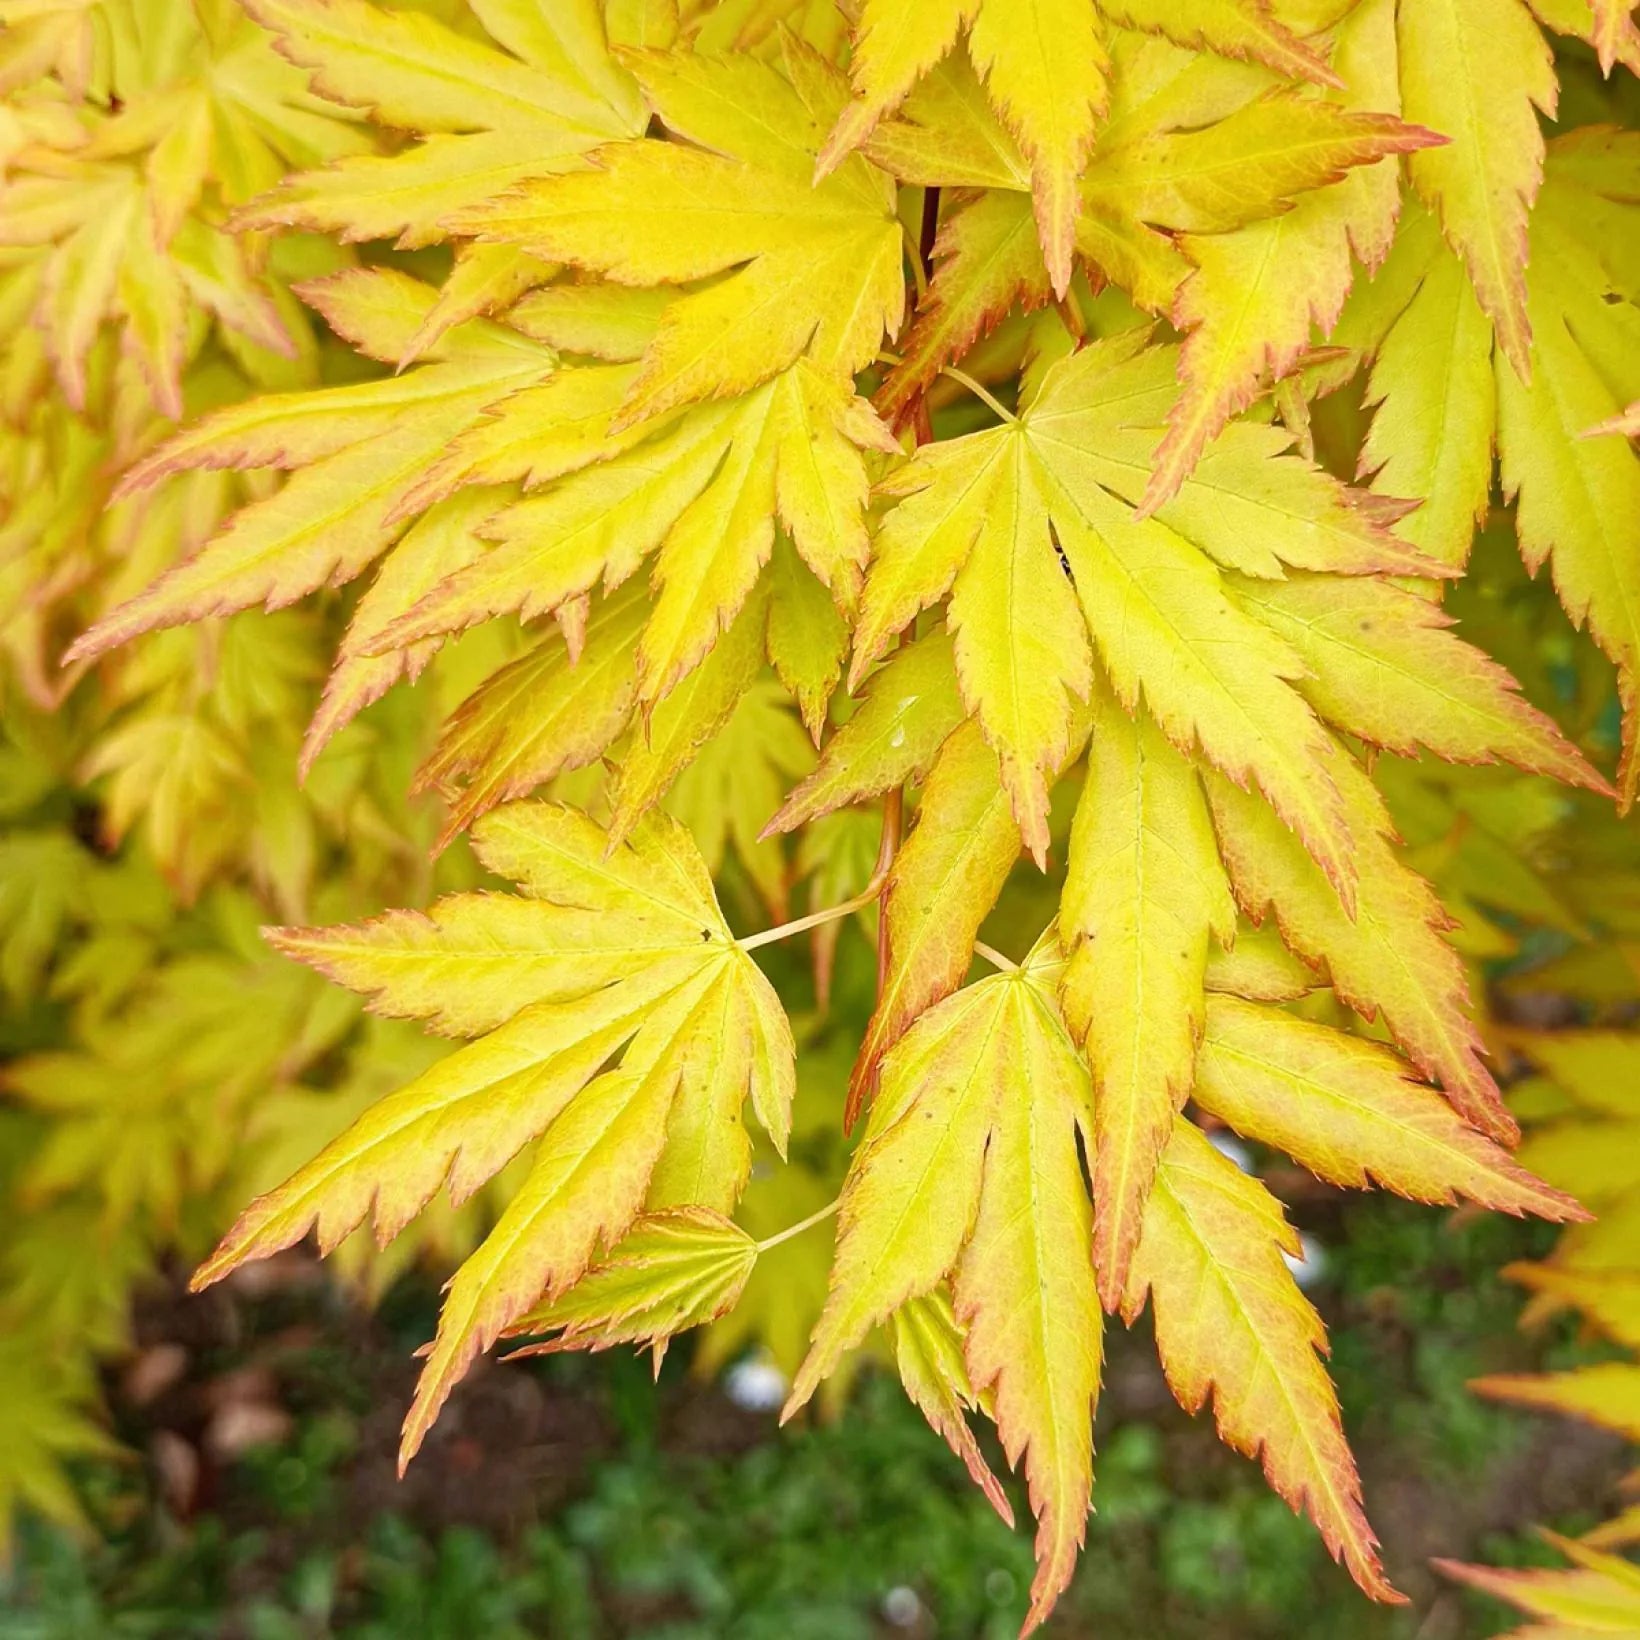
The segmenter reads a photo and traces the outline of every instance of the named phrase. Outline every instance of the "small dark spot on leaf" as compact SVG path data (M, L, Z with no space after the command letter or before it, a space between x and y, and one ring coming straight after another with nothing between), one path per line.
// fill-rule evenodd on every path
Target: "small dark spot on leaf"
M1071 566L1060 542L1056 531L1050 521L1050 539L1066 579L1074 586L1075 580Z

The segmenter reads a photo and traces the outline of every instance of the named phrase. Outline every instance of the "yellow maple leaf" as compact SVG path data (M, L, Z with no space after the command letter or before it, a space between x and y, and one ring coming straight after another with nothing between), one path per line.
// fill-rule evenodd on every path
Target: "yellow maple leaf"
M1283 1261L1283 1251L1296 1255L1299 1244L1274 1198L1180 1118L1158 1170L1123 1306L1130 1322L1151 1300L1159 1354L1170 1385L1186 1410L1195 1412L1212 1396L1220 1438L1247 1454L1259 1456L1270 1483L1297 1508L1311 1514L1329 1548L1367 1593L1380 1600L1400 1601L1379 1565L1375 1538L1361 1508L1359 1478L1342 1431L1335 1394L1317 1352L1326 1348L1325 1328Z
M616 1244L657 1190L659 1207L695 1205L721 1212L733 1204L750 1168L750 1144L739 1119L747 1095L776 1147L784 1147L792 1092L792 1040L778 1001L724 924L698 853L675 823L655 816L611 852L605 832L574 811L547 805L510 805L478 825L474 843L488 867L523 884L524 896L456 895L436 904L429 916L394 914L362 928L280 932L275 943L370 998L375 1009L477 1039L376 1105L291 1180L253 1205L194 1279L204 1286L244 1261L288 1246L314 1227L328 1250L369 1216L384 1242L402 1228L446 1181L453 1201L468 1197L529 1141L538 1141L530 1170L492 1232L456 1274L406 1428L401 1457L407 1462L469 1361L540 1298L555 1299L583 1276L600 1248Z
M1325 475L1280 452L1285 440L1266 429L1233 426L1223 434L1222 461L1202 471L1155 517L1136 521L1131 510L1144 482L1143 428L1147 414L1159 421L1174 398L1171 350L1145 347L1142 329L1086 347L1045 370L1035 399L998 427L925 447L879 487L901 501L881 524L856 634L855 680L920 609L949 594L947 611L964 698L996 751L1026 844L1041 861L1047 848L1047 783L1069 754L1075 703L1090 694L1095 650L1123 707L1134 711L1141 693L1164 732L1186 753L1197 747L1237 782L1255 782L1348 899L1355 870L1333 769L1339 750L1294 688L1304 665L1277 634L1229 601L1218 562L1278 575L1281 562L1346 574L1413 565L1405 550Z
M949 1273L970 1382L990 1394L1009 1461L1024 1459L1038 1530L1038 1570L1025 1632L1041 1622L1067 1582L1083 1537L1092 1479L1092 1415L1098 1386L1100 1325L1091 1254L1092 1215L1078 1155L1078 1134L1091 1138L1087 1073L1033 969L1057 962L1057 943L1050 934L1025 968L983 980L927 1011L884 1060L881 1091L845 1184L831 1291L785 1411L788 1417L806 1402L843 1353L899 1306L933 1292Z

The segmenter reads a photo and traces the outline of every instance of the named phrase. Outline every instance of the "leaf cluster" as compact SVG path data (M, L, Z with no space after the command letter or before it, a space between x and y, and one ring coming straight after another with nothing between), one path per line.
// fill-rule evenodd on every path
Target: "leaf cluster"
M105 848L153 864L174 901L261 906L275 947L367 999L371 1028L295 967L179 950L105 931L99 866L49 824L7 835L0 893L7 989L77 998L72 1037L12 1066L7 1090L48 1125L18 1177L24 1200L89 1193L166 1233L246 1134L282 1172L199 1271L202 1283L315 1232L324 1250L447 1212L437 1242L462 1254L404 1434L406 1462L473 1357L506 1333L555 1349L650 1345L708 1323L707 1361L760 1334L788 1359L792 1414L869 1347L891 1354L908 1393L1006 1515L971 1419L991 1419L1037 1517L1033 1628L1064 1589L1086 1528L1104 1317L1150 1313L1168 1382L1303 1511L1369 1595L1396 1598L1380 1567L1282 1205L1209 1141L1226 1128L1335 1184L1575 1222L1601 1175L1531 1165L1487 1050L1508 1046L1475 972L1540 927L1582 954L1572 996L1613 1001L1607 874L1551 871L1557 838L1627 840L1640 718L1639 143L1631 124L1640 35L1615 0L774 0L484 0L393 6L370 0L0 0L0 306L20 338L0 376L0 632L10 716L48 747L40 792L93 790ZM836 1211L829 1279L770 1277ZM297 1083L335 1053L358 1055L317 1116ZM505 1201L478 1243L447 1214L493 1189ZM1582 643L1519 573L1543 568ZM777 942L814 932L813 986ZM269 1084L292 1095L256 1126L250 1108ZM462 1046L410 1047L406 1019ZM114 1094L154 1063L136 1113Z

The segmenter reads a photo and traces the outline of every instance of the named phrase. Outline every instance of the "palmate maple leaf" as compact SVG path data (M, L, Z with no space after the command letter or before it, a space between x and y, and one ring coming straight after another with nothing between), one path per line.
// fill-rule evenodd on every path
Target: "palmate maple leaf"
M1100 1314L1091 1259L1091 1209L1081 1173L1076 1136L1091 1144L1091 1097L1086 1069L1058 1017L1045 975L1060 960L1051 935L1021 970L982 981L926 1012L884 1060L881 1088L844 1192L832 1289L784 1415L804 1405L844 1351L906 1302L932 1294L949 1275L970 1378L993 1395L996 1420L1011 1462L1023 1457L1038 1522L1038 1568L1026 1630L1039 1624L1067 1582L1082 1540L1092 1483L1092 1419L1100 1369Z
M781 68L748 55L631 54L626 58L663 126L681 140L607 144L594 155L594 169L522 185L503 198L459 215L461 231L641 287L714 280L669 302L613 422L617 429L681 404L741 394L805 357L830 378L843 381L873 360L884 336L898 330L903 306L902 242L891 179L861 157L852 157L817 186L810 177L823 126L847 96L838 71L793 36L784 37ZM630 231L636 214L646 223L641 236Z
M1169 416L1142 504L1149 512L1174 493L1216 430L1253 400L1269 381L1287 376L1307 357L1317 330L1323 338L1333 329L1353 281L1355 260L1372 269L1382 262L1393 240L1401 199L1399 161L1382 155L1445 152L1448 131L1416 122L1403 106L1396 75L1396 0L1363 0L1337 21L1332 58L1341 88L1327 95L1345 110L1376 116L1387 139L1340 182L1301 197L1290 211L1226 231L1182 235L1178 247L1195 269L1179 291L1169 316L1187 336L1178 361L1183 391Z
M857 1106L883 1054L919 1014L962 981L970 943L1000 890L1029 819L1045 828L1048 783L1086 726L1063 661L1092 642L1117 697L1088 670L1081 686L1093 699L1089 773L1073 830L1060 925L1071 959L1062 984L1071 1028L1086 1045L1096 1083L1096 1243L1102 1294L1112 1306L1121 1292L1157 1157L1192 1085L1210 952L1234 940L1236 902L1258 919L1273 911L1284 939L1366 1017L1381 1013L1394 1036L1470 1120L1502 1137L1514 1132L1480 1056L1462 963L1444 940L1439 903L1387 844L1388 816L1359 766L1321 723L1383 747L1465 760L1501 757L1600 789L1602 780L1484 657L1452 637L1435 608L1366 574L1317 574L1324 563L1366 571L1387 537L1372 518L1351 512L1333 483L1281 450L1281 434L1233 426L1152 530L1121 504L1143 485L1145 434L1170 401L1170 358L1135 335L1090 346L1050 372L1018 421L925 451L885 483L907 499L885 519L860 624L863 660L926 599L950 586L956 664L963 692L995 752L967 725L932 757L900 736L882 773L871 767L894 716L868 703L775 824L782 827L931 767L919 822L886 883L886 979L856 1070ZM1234 766L1235 748L1252 711L1278 713L1294 726L1257 741L1314 760L1306 771ZM964 597L977 586L985 609L1017 597L1032 615L974 633L964 628ZM1280 793L1302 790L1311 807L1286 818L1339 829L1331 856L1279 816ZM923 642L883 673L883 701L919 698L898 680L923 653L937 678L938 655ZM1334 783L1336 816L1313 805L1321 780ZM1263 700L1249 682L1255 660L1270 668ZM1020 747L1044 748L1025 782ZM1209 622L1210 644L1188 638L1194 620ZM1280 554L1312 566L1280 577ZM1196 762L1220 765L1203 793ZM1067 612L1060 628L1046 623L1057 599ZM1046 719L1055 738L1028 737Z
M156 407L173 420L182 416L182 371L202 338L201 315L213 318L261 349L293 355L290 299L263 277L246 239L223 228L224 211L277 181L291 165L310 165L368 151L375 143L369 132L306 91L304 75L277 59L268 36L225 0L178 6L167 0L130 0L101 21L121 40L106 71L109 111L86 109L73 141L24 141L8 156L11 175L0 183L0 245L31 251L39 282L33 320L47 339L64 396L78 408L85 404L88 353L105 320L115 320L141 366ZM89 22L73 6L46 8L67 25Z
M1060 298L1069 288L1080 206L1077 184L1085 168L1097 165L1096 140L1112 105L1112 26L1157 31L1184 45L1269 63L1277 72L1331 84L1337 81L1325 61L1274 18L1264 0L1193 0L1166 5L1147 0L868 0L861 6L849 71L856 96L840 116L819 156L818 176L863 144L964 34L969 59L997 116L1019 146L1049 284Z
M1174 398L1171 349L1148 349L1141 329L1085 348L1046 371L1036 398L1000 427L925 448L882 482L881 493L904 498L883 522L856 632L855 681L920 609L945 596L964 698L997 751L1026 844L1040 860L1046 850L1047 781L1069 752L1073 702L1091 693L1094 652L1129 710L1143 693L1154 716L1183 748L1195 746L1239 782L1255 781L1349 899L1353 853L1329 769L1336 749L1294 686L1304 670L1286 644L1228 595L1220 565L1255 576L1280 575L1284 566L1341 574L1429 570L1339 486L1300 460L1282 455L1282 435L1252 426L1233 427L1177 500L1156 519L1136 521L1131 510L1146 480L1144 441Z
M1340 221L1367 196L1395 198L1394 174L1379 161L1432 140L1430 134L1375 109L1370 94L1349 103L1283 91L1275 80L1229 61L1190 54L1158 39L1122 32L1111 41L1111 116L1095 139L1078 191L1074 246L1078 257L1149 312L1170 314L1191 267L1252 240L1235 232L1269 220L1268 235L1298 243L1292 231L1316 218ZM941 365L962 354L1016 303L1028 308L1047 301L1053 291L1031 224L1031 172L1010 136L986 107L961 59L940 66L907 101L900 116L878 126L864 150L903 181L965 191L942 221L929 288L878 401L885 414L901 421ZM1200 435L1204 438L1250 398L1265 364L1261 354L1246 354ZM1205 388L1205 368L1195 362L1205 338L1180 365L1196 394ZM1341 227L1327 257L1343 265L1339 299L1348 283L1348 245ZM1275 225L1313 194L1316 198L1283 228ZM1310 337L1307 310L1293 352ZM1265 300L1295 300L1271 291L1259 288ZM1347 188L1343 178L1368 166ZM1196 401L1188 394L1174 416Z
M674 128L710 146L648 140L601 147L598 177L667 199L681 165L705 192L633 267L622 204L589 214L574 203L590 172L538 182L461 218L489 235L524 235L534 249L644 283L702 277L750 256L750 266L705 290L655 300L648 290L584 284L526 296L506 330L469 320L451 331L446 296L389 271L348 272L303 288L335 330L383 362L425 361L394 380L265 401L223 414L176 439L126 477L128 490L193 465L300 466L282 492L242 513L201 552L90 632L73 651L83 658L151 627L262 602L272 606L353 577L402 536L357 615L307 745L306 762L361 707L425 664L437 638L499 613L559 614L574 662L598 584L611 594L653 553L655 597L638 643L635 695L607 668L564 668L563 710L605 680L608 734L556 764L573 768L602 754L625 726L624 705L634 699L652 728L655 710L731 629L756 633L815 728L841 670L846 629L868 551L864 451L899 449L851 384L898 315L900 238L888 179L859 158L819 191L807 181L817 131L805 101L841 101L834 71L794 40L786 43L787 78L759 59L632 56L648 96ZM731 291L737 312L755 291L797 320L789 348L729 346L718 293ZM461 816L529 788L527 757L488 781ZM463 736L526 678L530 662L499 679L453 729ZM704 718L655 785L655 798L713 728ZM438 780L479 772L483 750L438 759ZM769 604L746 605L772 556ZM757 191L765 226L753 232L742 195ZM812 254L824 242L833 272L817 283ZM584 360L562 370L550 338ZM507 504L512 484L540 491Z
M38 332L4 370L4 432L35 588L88 576L82 661L142 632L302 598L380 568L356 600L302 760L467 628L491 628L437 670L465 692L417 777L516 893L463 893L352 928L279 931L276 944L392 1013L468 1041L446 1057L406 1055L383 1099L350 1087L352 1125L241 1220L200 1280L303 1237L390 1236L449 1192L501 1221L456 1273L405 1434L406 1459L479 1349L527 1333L549 1349L651 1345L706 1324L703 1367L757 1339L796 1374L795 1407L876 1351L1006 1517L970 1417L991 1417L1027 1480L1041 1558L1027 1623L1040 1623L1069 1578L1088 1515L1102 1315L1151 1309L1168 1381L1303 1510L1369 1593L1389 1597L1280 1207L1210 1147L1188 1112L1288 1154L1330 1183L1570 1220L1581 1210L1519 1166L1469 997L1487 929L1449 940L1451 913L1523 907L1577 937L1596 905L1541 884L1524 858L1551 778L1603 793L1601 775L1417 589L1458 569L1488 467L1475 404L1495 398L1523 538L1623 658L1618 514L1628 467L1631 155L1602 133L1556 148L1528 227L1541 37L1516 0L1363 0L1349 7L1234 0L866 0L860 7L527 0L245 0L254 25L212 0L199 12L220 67L225 24L288 60L269 72L131 82L85 146L40 107L68 95L77 26L29 31L23 52L58 76L0 130L0 164L49 177L29 242L5 251L0 313L62 311L87 377L84 444L22 422L44 376ZM232 403L164 442L100 385L117 367L95 213L209 231L250 257L278 229L304 230L269 259L328 254L300 292L363 367L325 348L325 387ZM795 1079L793 1033L751 953L772 939L876 915L878 987L845 1102L872 1115L847 1177L829 1298L820 1162L779 1173ZM187 709L196 651L177 633L99 683L136 718L163 681L165 718L99 737L109 814L227 865L225 780L207 781L215 719ZM1348 488L1310 460L1305 405L1371 353L1375 492ZM222 327L176 327L172 286L136 268L128 336L170 339L145 367L209 395ZM85 1066L57 1065L36 1095L65 1118L40 1188L66 1187L111 1149L140 1183L143 1156L63 1091ZM44 553L65 484L136 449L114 520ZM1495 834L1424 756L1545 776ZM808 916L734 940L712 883L785 915L788 832L802 828ZM843 1053L836 1054L807 1134L842 1169ZM977 939L1002 900L1044 932L1021 967ZM1529 383L1493 366L1489 312L1507 355L1521 290L1540 359ZM1605 9L1539 1L1616 62L1626 37ZM1390 255L1330 351L1319 352L1354 275ZM279 649L236 662L290 715ZM1380 1024L1388 1047L1300 1016L1334 1006ZM1452 84L1466 41L1486 31L1487 75ZM1132 329L1129 302L1182 333L1170 347ZM598 815L517 798L554 781ZM1457 325L1403 325L1432 291ZM154 0L96 0L97 18L146 14ZM1064 884L1017 868L1064 848ZM453 1209L431 1220L439 1248L460 1256ZM1251 406L1273 380L1283 430ZM770 1167L745 1196L759 1128ZM912 224L937 227L931 278Z
M1554 117L1559 83L1539 19L1523 0L1361 0L1337 26L1333 58L1347 106L1397 112L1406 123L1405 167L1415 193L1429 205L1462 265L1481 313L1495 326L1498 349L1524 387L1532 378L1534 320L1528 269L1538 258L1527 227L1546 170L1539 115ZM1187 237L1180 247L1197 266L1171 317L1190 333L1180 365L1186 388L1159 449L1146 506L1172 493L1215 427L1251 400L1265 371L1283 376L1302 360L1314 324L1326 335L1337 321L1352 280L1351 252L1372 272L1389 252L1401 194L1394 168L1382 166L1281 216L1223 236ZM1545 2L1540 21L1594 38L1608 71L1620 34L1608 23L1598 35L1588 10ZM1472 419L1489 396L1465 391L1453 397ZM1631 25L1621 32L1622 50L1640 52Z
M472 11L495 43L488 44L411 10L389 11L363 0L246 0L246 9L277 36L282 53L312 74L314 90L340 104L368 111L376 123L419 137L391 156L364 155L290 176L235 219L244 228L302 227L336 234L345 240L396 238L404 246L427 245L448 237L451 217L534 178L584 166L584 156L608 140L640 134L648 117L634 82L610 51L624 42L609 31L639 19L616 7L607 21L602 7L587 0L545 8L509 0L479 0ZM420 356L450 326L506 306L553 271L517 249L464 246L437 305L403 344L400 365Z
M480 532L495 548L450 574L382 634L383 646L417 643L514 610L528 617L554 611L602 586L615 588L653 553L656 596L637 653L640 701L650 710L696 668L741 612L775 550L778 523L788 533L800 559L782 583L784 597L801 597L804 580L820 580L820 620L828 602L853 606L869 548L864 517L867 486L863 449L899 450L863 400L802 360L741 397L676 413L628 431L603 431L632 376L631 366L567 370L558 382L504 404L451 450L452 482L494 482L523 475L556 477L550 488L495 511ZM444 485L436 467L426 486L435 496ZM561 454L552 451L553 434L569 434Z
M1490 492L1494 441L1505 495L1517 497L1515 520L1522 556L1534 572L1547 562L1562 603L1615 663L1624 707L1623 759L1617 780L1625 808L1640 789L1640 695L1640 456L1620 432L1594 433L1621 414L1632 391L1620 364L1640 338L1640 292L1633 275L1640 244L1640 214L1633 206L1640 142L1631 134L1592 127L1556 140L1549 150L1544 189L1532 218L1526 309L1534 318L1533 377L1523 380L1428 217L1409 223L1380 277L1361 292L1339 333L1373 361L1367 394L1377 410L1360 458L1376 489L1429 497L1397 530L1430 556L1461 567Z
M453 1201L468 1197L533 1140L532 1168L493 1231L455 1277L406 1427L401 1457L407 1462L470 1360L542 1298L556 1299L586 1274L600 1246L615 1246L642 1213L694 1207L721 1214L734 1206L752 1163L740 1106L749 1095L764 1132L783 1151L793 1090L793 1038L772 988L728 932L697 849L673 820L652 816L612 850L606 832L578 813L549 804L514 804L487 816L473 831L482 863L523 886L523 895L465 894L438 901L427 915L395 912L362 927L280 932L278 946L367 997L374 1009L475 1040L378 1104L285 1184L250 1207L195 1279L208 1285L242 1262L292 1244L313 1228L328 1250L369 1217L385 1243L447 1182Z
M900 1307L952 1287L968 1379L992 1392L991 1410L1011 1461L1023 1453L1038 1532L1039 1569L1026 1631L1042 1619L1067 1579L1082 1533L1091 1482L1091 1409L1097 1393L1099 1306L1092 1252L1108 1199L1096 1173L1094 1212L1077 1158L1078 1140L1096 1156L1104 1143L1092 1081L1058 1010L1065 958L1051 928L1019 969L979 981L925 1011L886 1053L869 1124L844 1188L832 1289L793 1389L787 1415L806 1401L841 1353ZM1274 1199L1171 1112L1136 1248L1115 1292L1126 1320L1154 1303L1158 1346L1171 1386L1189 1411L1213 1395L1222 1438L1261 1457L1271 1484L1312 1518L1367 1592L1389 1600L1331 1386L1317 1356L1326 1335L1283 1259L1297 1244ZM1217 995L1206 1001L1201 1059L1192 1087L1199 1106L1248 1137L1285 1150L1331 1183L1362 1188L1371 1180L1418 1200L1449 1203L1461 1197L1555 1220L1587 1217L1573 1200L1541 1183L1465 1123L1388 1050L1267 1006ZM966 1422L948 1403L934 1422L973 1468Z
M553 351L513 331L475 321L432 351L428 362L397 377L271 396L227 407L166 442L125 473L122 493L137 493L181 471L230 468L295 470L283 488L244 507L195 553L88 631L69 652L69 660L94 656L142 632L259 605L286 606L321 586L341 584L362 572L405 531L397 506L424 479L427 468L490 404L552 372L557 361ZM370 356L395 359L437 301L437 292L399 273L357 270L315 283L305 294L334 328ZM354 711L381 689L364 680L347 706ZM333 708L326 721L332 733L350 713Z

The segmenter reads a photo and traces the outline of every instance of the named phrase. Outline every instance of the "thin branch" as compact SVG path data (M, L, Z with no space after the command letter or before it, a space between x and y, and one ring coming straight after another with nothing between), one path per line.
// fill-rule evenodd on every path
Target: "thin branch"
M759 1256L773 1248L796 1237L818 1224L830 1218L837 1212L840 1198L834 1200L816 1212L770 1237L756 1243L756 1251Z
M880 879L879 893L886 891L887 883L903 832L905 791L903 785L892 789L885 798L879 852L874 872L874 880ZM888 976L889 950L884 917L880 913L877 931L877 958L876 993L880 997Z
M976 940L973 947L975 954L1003 973L1019 972L1019 965L989 945Z
M920 255L917 240L913 237L910 226L902 221L902 233L906 244L908 255L907 259L911 264L916 290L916 303L919 308L926 299L928 291L928 276L922 259Z

